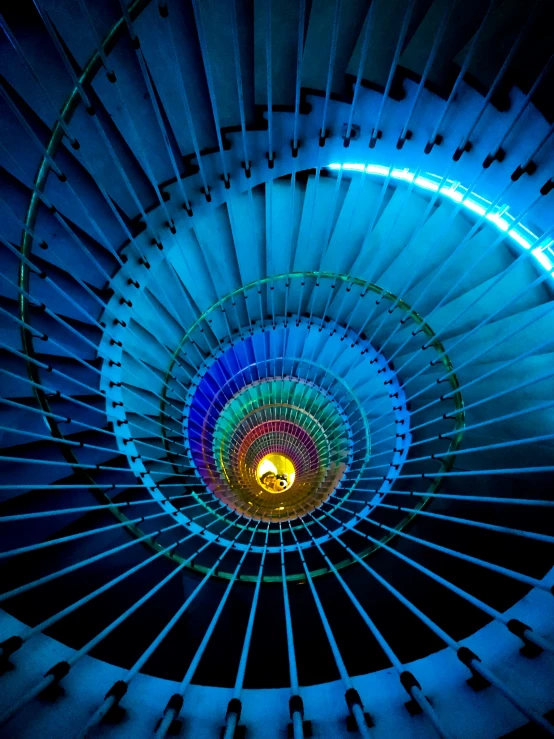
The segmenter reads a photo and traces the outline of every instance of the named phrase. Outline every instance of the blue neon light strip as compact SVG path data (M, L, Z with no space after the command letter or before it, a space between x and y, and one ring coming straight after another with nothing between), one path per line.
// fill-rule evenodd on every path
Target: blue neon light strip
M389 176L393 179L410 183L414 182L416 186L429 191L436 192L440 190L440 194L457 203L479 216L484 216L492 202L474 193L471 197L466 197L468 191L457 182L447 179L447 184L440 187L441 178L431 173L419 175L409 169L392 168L381 165L354 163L332 163L327 165L327 169L362 172L383 177ZM542 267L552 273L554 266L554 239L545 239L544 243L539 243L540 237L521 224L514 226L515 218L508 213L508 206L501 206L486 214L486 219L509 237L519 246L527 250L534 246L532 253Z

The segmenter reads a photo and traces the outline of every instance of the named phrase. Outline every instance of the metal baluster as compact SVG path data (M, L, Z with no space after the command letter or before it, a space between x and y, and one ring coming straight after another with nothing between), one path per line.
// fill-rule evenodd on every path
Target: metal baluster
M185 612L201 591L205 585L216 571L221 562L233 546L235 541L244 533L240 530L232 542L228 544L200 582L162 630L128 671L123 679L117 681L108 692L103 702L88 721L83 729L76 735L75 739L82 739L89 735L89 731L102 720L114 705L119 705L122 697L127 691L130 684ZM256 529L255 529L245 554L249 551Z
M266 64L267 96L268 130L268 165L271 170L274 166L274 161L275 153L273 147L273 95L272 62L272 0L265 0L265 32L266 50L265 48Z
M321 126L319 136L319 146L323 147L329 134L326 127L328 111L328 107L330 98L336 54L337 41L339 29L341 10L341 0L335 0L335 7L333 21L331 41L326 85Z
M510 689L483 664L478 656L458 643L391 585L339 539L330 532L333 537L341 543L345 550L391 593L423 622L449 647L453 650L460 661L467 666L473 675L476 673L481 676L500 691L516 708L533 722L542 728L550 735L554 735L554 726L548 722L532 708L528 707L522 699Z
M228 705L225 720L225 724L224 739L233 739L237 725L240 719L242 707L241 696L253 629L263 574L266 556L269 531L269 524L265 536L265 542L262 554L248 621L233 691L233 695Z
M435 272L431 278L416 299L411 308L410 316L411 315L433 283L441 276L456 254L459 254L462 247L478 232L481 222L481 217L477 222ZM447 292L442 295L438 304L433 307L430 317L443 305L465 277L469 276L474 269L498 246L503 243L506 237L502 231L491 243L458 279L455 285L450 287ZM511 230L513 230L521 221L541 200L543 196L539 196L533 200L529 206L515 219ZM390 357L391 361L404 348L411 339L411 336L408 337L394 352ZM401 320L399 325L393 330L393 336L399 328L408 318ZM486 210L484 214L485 218L490 209ZM402 368L408 365L409 361L403 364ZM501 199L498 197L495 204Z
M171 579L183 569L189 561L195 557L196 553L176 567L172 572L160 581L147 593L116 619L83 647L70 656L67 660L60 663L52 668L43 679L27 692L6 711L0 717L0 725L6 723L11 718L23 707L36 697L49 685L54 682L59 682L79 659L84 656L121 623L159 590ZM206 546L210 545L209 541Z
M445 6L438 28L436 32L430 52L418 85L417 91L409 110L405 123L401 131L396 147L398 149L402 149L406 140L411 138L411 132L408 127L426 83L427 79L432 67L440 44L454 8L455 3L454 0L448 0Z
M189 534L159 551L153 555L109 581L95 590L65 608L34 627L26 627L20 635L16 636L17 646L15 650L10 645L10 655L35 635L40 633L69 614L74 612L82 605L88 603L96 597L144 567L172 550L177 548L180 544L193 538L196 534ZM212 542L208 541L202 547L176 567L168 577L172 577L194 559L197 554L210 546ZM94 646L89 642L80 652L79 657L87 653ZM17 708L12 712L8 710L9 716L3 715L0 719L0 725L9 718L18 710ZM197 515L197 520L210 514L205 513ZM114 627L114 623L107 628L111 631ZM101 634L106 635L109 631L104 630ZM205 528L214 525L215 520ZM101 640L95 637L95 643ZM127 611L126 615L130 615L131 611ZM156 592L157 586L151 593ZM150 533L150 537L155 535Z
M300 112L300 98L304 41L304 34L306 7L306 0L299 0L299 11L298 36L296 62L295 91L294 122L293 128L292 153L293 158L297 157L299 145L298 136L298 124ZM292 176L292 191L291 193L292 203L294 203L294 190L296 171L294 168ZM291 229L292 227L292 217L291 219ZM293 255L292 249L291 254Z
M456 98L460 86L468 69L482 33L496 3L496 0L490 0L480 25L472 39L464 60L446 103L428 142L425 147L425 153L428 154L432 151L433 145L442 143L442 136L439 131L453 102Z
M425 547L447 554L456 558L482 567L495 573L504 575L514 580L550 593L553 589L543 581L538 579L464 553L434 543L420 537L416 537L398 529L380 523L367 516L363 516L363 520L393 534L417 543ZM390 495L401 495L448 499L463 500L474 502L497 502L503 505L511 504L536 505L543 505L550 506L554 505L554 501L530 501L518 499L502 498L496 498L475 496L402 492L394 490ZM357 500L349 497L348 502L367 506L367 501ZM385 542L379 542L379 546L385 547ZM348 529L360 533L354 527Z
M287 642L287 647L289 670L291 689L291 697L289 701L289 710L293 728L293 739L304 739L304 728L303 724L304 712L303 702L300 694L292 622L285 564L285 553L283 544L282 529L282 525L279 521L279 531L281 550L280 554L281 564L281 573Z
M164 739L172 723L179 715L187 689L190 684L211 637L216 627L222 612L248 553L258 527L257 524L247 549L243 553L239 562L231 578L198 648L188 667L184 677L180 684L178 692L174 693L169 700L159 724L156 729L155 739Z
M470 144L470 137L478 125L493 95L496 91L499 85L515 55L521 43L535 19L538 10L540 6L540 0L536 0L534 5L526 20L503 63L483 101L480 109L469 129L462 139L452 158L457 161L467 149Z
M352 603L370 630L373 636L395 669L402 684L409 696L426 715L440 737L447 739L454 736L444 728L431 704L422 691L421 686L413 674L406 669L352 591L324 551L320 544L315 539L304 524L306 530L311 540L321 554L329 569L335 576ZM328 529L320 523L323 528L331 535Z
M149 520L163 516L174 515L172 511L162 511L162 512L127 520L127 521L93 529L78 533L25 546L10 550L0 552L0 559L4 559L26 553L41 550L48 547L67 542L76 540L115 529ZM112 469L118 471L122 468L104 468L100 467L100 469ZM12 461L15 458L7 457L1 458ZM24 460L28 462L34 460ZM201 504L193 504L196 506ZM46 462L40 461L44 464Z
M501 416L491 418L479 423L468 425L464 425L463 431L465 438L469 432L478 428L498 422L507 420L540 410L544 410L554 406L554 401L528 407L512 413ZM411 441L410 446L412 448L419 445L439 440L448 438L448 434L439 434L439 436L433 436L421 439L417 441ZM396 434L392 434L388 437L379 440L378 444L389 442L396 438ZM425 423L415 427L411 427L410 431L413 435L414 431L421 428L430 422ZM376 453L372 451L372 458L389 453L387 452L380 452ZM444 420L444 416L442 415L432 420L436 423L441 420ZM383 427L379 430L382 430L387 427Z
M204 33L201 10L198 0L192 0L192 4L194 13L198 36L206 78L218 144L223 173L224 186L228 189L230 186L230 174L226 162L217 106L208 50Z
M352 100L350 107L349 117L346 126L346 130L344 138L344 148L348 147L352 138L352 131L353 119L360 88L369 46L369 38L373 30L374 12L376 5L375 3L371 3L365 19L362 40L360 59L357 71Z
M378 111L377 117L373 127L369 143L369 148L374 148L378 139L382 136L379 128L385 104L390 91L402 49L408 29L413 10L415 4L415 0L408 0L408 1L399 35L389 73Z
M383 502L372 504L377 507L394 510L399 510L410 513L417 513L418 515L448 522L460 524L483 529L497 533L505 533L520 537L548 543L554 543L554 536L523 530L452 516L394 505L387 504ZM446 472L440 473L444 476L451 475L466 475L483 474L490 475L504 472L506 471L486 470L485 471L451 472ZM507 474L514 474L524 472L542 471L549 472L554 471L554 467L546 467L542 468L516 468L507 471ZM399 475L400 479L409 477L421 479L422 475ZM366 479L377 479L382 480L382 477L364 478ZM343 505L343 510L347 510Z
M313 582L310 571L305 561L302 549L297 537L289 522L290 530L295 541L305 574L322 624L339 673L344 686L346 690L345 695L345 699L349 710L354 720L361 735L365 739L371 739L371 735L368 729L364 712L364 706L360 697L353 685L352 680L346 668L337 643Z
M207 182L199 145L192 115L180 62L177 54L171 21L168 20L164 25L167 28L173 66L178 71L179 91L185 114L195 154L199 169L200 176L203 184L203 192L207 202L211 202L210 188ZM158 2L159 18L167 20L169 17L169 0L161 1Z
M506 302L493 312L488 314L479 323L456 340L449 347L449 352L472 336L475 332L491 322L494 318L524 295L540 285L550 278L550 273L545 271L541 275L518 291ZM440 334L444 332L479 301L485 293L480 293L477 297L430 339L424 343L418 352L422 351L438 341ZM523 253L507 268L496 277L489 289L491 289L513 269L521 264L524 260L532 257L533 248L528 249L530 250ZM424 367L413 375L405 382L400 385L404 389L412 381L428 370L431 365L424 365ZM435 364L446 355L446 351L441 351L435 360ZM471 383L484 378L486 374ZM458 389L469 386L465 384ZM415 412L420 411L424 408L419 408ZM438 402L440 398L432 403ZM531 350L528 354L535 350ZM425 408L432 404L428 404Z
M159 205L163 210L172 233L175 233L175 229L164 199L161 191L157 183L142 140L126 100L122 93L114 70L108 63L107 57L104 51L103 44L99 37L85 0L77 0L79 6L89 28L97 50L101 58L109 80L114 86L121 108L125 115L133 133L133 137L138 150L138 154L137 158L149 181L156 195Z
M154 540L158 536L180 526L182 524L176 523L170 526L160 529L150 534L146 534L130 541L124 544L102 552L89 558L77 562L62 569L33 581L0 594L0 602L21 594L41 585L45 584L64 575L77 570L87 565L124 550L136 544Z
M502 161L504 157L503 145L518 124L523 114L527 108L540 84L541 84L551 65L554 61L554 54L552 54L531 87L516 115L508 126L505 132L499 142L494 151L489 154L485 159L483 163L483 167L488 168L495 160Z
M474 606L505 626L513 633L515 628L514 619L510 619L502 613L488 605L481 600L463 590L444 578L403 554L383 543L383 548L392 553L396 554L400 559L450 590ZM516 634L523 642L525 647L530 643L542 651L545 650L550 652L554 651L554 646L537 634L534 633L530 626L520 622L522 627L520 635ZM377 541L370 536L362 534L358 531L354 532L373 542ZM327 531L326 527L321 524Z
M125 19L140 68L156 118L169 160L171 164L175 178L177 184L184 202L183 206L189 215L192 215L192 209L190 201L185 190L181 175L180 175L168 135L155 94L143 54L140 45L140 41L134 29L133 22L130 17L125 0L119 0L123 15ZM175 229L174 221L171 218L168 223L173 224L173 229Z

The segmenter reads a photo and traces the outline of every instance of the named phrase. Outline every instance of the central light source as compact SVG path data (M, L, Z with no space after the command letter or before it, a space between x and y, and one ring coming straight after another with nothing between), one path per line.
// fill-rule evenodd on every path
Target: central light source
M279 494L289 489L293 485L295 477L295 469L293 464L290 459L283 455L278 453L273 453L264 456L258 465L256 473L257 481L264 490L273 494Z

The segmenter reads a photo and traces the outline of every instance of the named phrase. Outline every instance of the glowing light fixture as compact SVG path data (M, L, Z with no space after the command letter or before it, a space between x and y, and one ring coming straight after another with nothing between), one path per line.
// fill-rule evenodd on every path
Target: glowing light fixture
M290 488L294 482L295 476L295 469L290 459L283 455L278 453L274 453L264 456L259 463L256 472L256 478L261 487L266 491L273 494L279 494L284 492Z
M463 188L458 181L448 180L441 186L442 178L432 173L425 173L421 176L406 168L402 169L373 164L349 163L330 163L327 168L336 171L340 170L362 172L406 182L413 182L416 186L429 191L437 192L455 202L479 216L483 216L521 247L527 250L532 249L532 253L543 268L550 272L554 269L554 240L538 236L520 224L515 224L515 218L508 214L508 206L498 206L489 211L492 202L474 193L469 197L467 188ZM552 257L544 252L549 252Z

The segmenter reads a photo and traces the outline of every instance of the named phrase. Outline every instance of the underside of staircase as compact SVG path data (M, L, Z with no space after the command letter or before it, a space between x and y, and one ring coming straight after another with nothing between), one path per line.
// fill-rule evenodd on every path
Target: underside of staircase
M20 0L0 9L0 737L47 737L282 739L310 737L526 739L554 734L554 23L552 0L134 0Z

